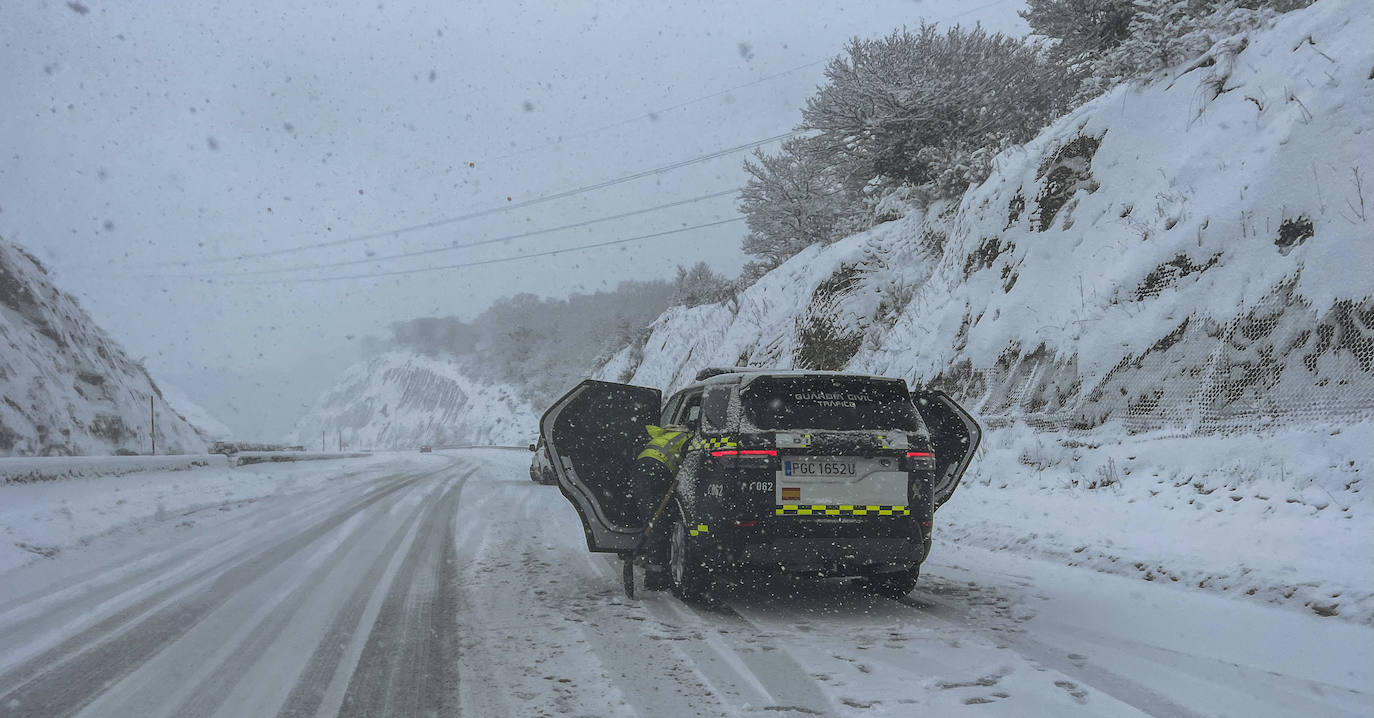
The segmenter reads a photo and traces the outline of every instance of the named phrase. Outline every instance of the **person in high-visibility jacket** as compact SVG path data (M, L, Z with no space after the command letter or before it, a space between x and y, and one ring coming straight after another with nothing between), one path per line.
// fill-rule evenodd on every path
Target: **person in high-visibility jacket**
M650 425L645 427L650 438L636 458L632 470L634 491L639 503L641 522L647 528L676 475L692 433L680 427L661 427ZM645 588L652 590L665 590L669 585L667 567L667 533L661 529L664 523L660 515L651 534L645 536ZM667 516L670 506L661 513Z

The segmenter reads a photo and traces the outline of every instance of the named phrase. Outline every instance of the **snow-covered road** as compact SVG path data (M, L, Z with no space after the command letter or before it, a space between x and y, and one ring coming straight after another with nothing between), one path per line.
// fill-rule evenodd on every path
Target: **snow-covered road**
M902 602L877 598L849 585L785 580L726 590L718 607L691 607L660 593L624 599L613 558L586 553L576 515L555 489L528 481L526 452L469 450L290 469L317 476L292 488L165 512L0 574L0 716L422 716L1013 715L1017 716L1374 715L1374 631L1365 626L968 546L937 544L918 589ZM95 504L118 483L90 482L83 500ZM23 489L71 493L69 487Z

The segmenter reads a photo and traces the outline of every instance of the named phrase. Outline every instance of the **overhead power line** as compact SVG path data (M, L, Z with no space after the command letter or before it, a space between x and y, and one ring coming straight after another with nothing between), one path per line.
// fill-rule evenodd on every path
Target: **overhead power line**
M300 252L346 245L444 226L472 219L515 210L586 193L665 173L685 167L761 146L801 134L799 129L762 139L718 150L705 154L608 180L530 199L423 223L329 241L200 260L185 260L157 263L145 266L171 267L192 264L215 264L286 255Z
M451 270L509 262L601 248L662 237L744 221L744 216L626 238L533 253L437 266L424 267L402 270L321 277L290 278L259 280L217 280L227 284L250 284L254 285L279 284L315 283L348 280L380 278ZM215 283L215 279L198 275L144 275L151 278L194 279Z
M212 273L181 276L199 276L209 278L223 278L320 270L362 264L373 264L394 260L436 254L538 236L626 218L739 193L739 189L735 188L650 207L563 225L485 239L382 256L327 263L248 271L235 273Z
M614 179L554 194L438 220L334 240L279 249L194 260L177 260L141 265L147 267L183 267L189 264L214 264L277 256L339 246L429 229L577 195L658 174L802 134L802 129L790 132ZM823 58L751 81L669 106L541 144L483 160L487 162L513 157L560 144L565 141L591 135L724 95L773 80L828 61ZM1002 4L1009 0L992 1L936 20L950 20ZM105 271L108 265L97 268L92 267L90 271Z

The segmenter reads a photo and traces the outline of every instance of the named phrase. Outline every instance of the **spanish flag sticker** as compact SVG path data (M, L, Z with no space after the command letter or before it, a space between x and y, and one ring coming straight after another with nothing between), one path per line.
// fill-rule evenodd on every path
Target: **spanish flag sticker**
M783 487L781 490L781 499L785 501L801 501L801 489L798 487Z

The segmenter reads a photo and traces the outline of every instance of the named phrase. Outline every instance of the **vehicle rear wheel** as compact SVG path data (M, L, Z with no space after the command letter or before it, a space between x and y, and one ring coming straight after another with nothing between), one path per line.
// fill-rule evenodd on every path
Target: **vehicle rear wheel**
M689 535L688 525L683 510L677 505L674 520L670 530L669 551L669 569L672 593L683 601L696 601L701 599L711 586L711 577Z
M866 582L867 586L872 590L882 596L895 599L904 597L914 589L918 581L920 570L919 566L904 570L875 574L869 577Z
M620 555L622 562L622 586L626 597L632 599L635 597L634 559L634 554L630 553L624 553Z

